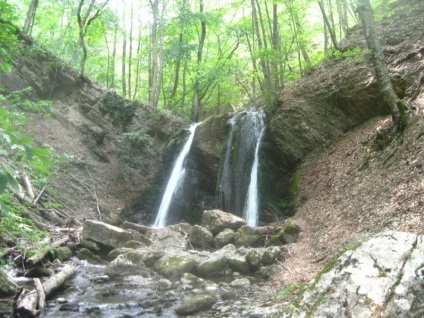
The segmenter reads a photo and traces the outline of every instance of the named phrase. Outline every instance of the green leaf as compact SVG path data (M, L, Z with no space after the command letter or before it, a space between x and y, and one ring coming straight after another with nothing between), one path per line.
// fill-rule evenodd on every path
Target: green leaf
M14 190L17 192L19 191L19 186L15 178L7 171L6 172L8 179L9 184L12 188Z
M26 145L24 145L25 149L25 152L28 159L31 160L33 159L33 152L32 148Z
M51 174L51 171L43 164L39 162L31 161L30 162L31 166L40 171L46 174Z
M4 170L0 170L0 194L2 194L5 190L7 186L9 179L5 171Z
M10 209L8 205L5 204L5 203L0 200L0 206L1 210L7 213L10 213Z
M33 155L39 157L47 157L51 155L51 151L48 149L33 147L35 148L32 148Z

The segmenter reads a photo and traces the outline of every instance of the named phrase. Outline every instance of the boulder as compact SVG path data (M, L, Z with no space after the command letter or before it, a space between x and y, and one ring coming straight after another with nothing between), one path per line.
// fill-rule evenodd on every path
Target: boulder
M229 265L230 268L234 271L242 274L246 274L251 272L251 269L249 263L246 258L245 253L242 252L244 251L237 251L237 252L231 255L232 256L227 256L227 261Z
M225 229L214 237L214 247L217 248L221 248L226 245L234 242L234 238L235 232L231 229Z
M72 256L72 251L69 247L65 246L62 246L56 249L56 254L55 254L59 260L63 262L71 258Z
M252 270L252 271L256 271L260 268L261 264L261 255L258 251L251 249L253 250L248 251L248 252L246 255L246 259L249 264L249 265Z
M239 229L235 234L234 238L234 242L237 247L252 247L259 246L261 240L261 236L255 233L255 230L251 227L247 225L245 225L239 228Z
M282 257L282 253L279 247L275 246L271 246L266 248L260 259L262 264L266 266L269 265L273 264L276 260L278 260Z
M9 279L7 275L4 271L0 269L0 296L3 297L7 297L15 295L17 290L17 285Z
M122 229L118 227L101 222L93 220L87 220L84 222L82 235L84 240L88 239L102 244L114 248L119 247L128 241L132 240L131 232Z
M391 231L386 231L375 236L352 250L347 251L337 258L329 262L317 276L315 284L304 293L300 303L301 307L293 312L286 311L282 317L341 317L348 313L350 317L422 317L424 313L424 290L422 282L424 277L423 267L424 253L424 236L420 236L410 233Z
M210 295L198 295L187 301L182 304L175 310L178 315L190 315L200 311L204 311L210 309L217 301L217 300L214 296Z
M234 280L230 283L230 287L238 289L250 289L251 285L250 280L246 278L239 278Z
M114 277L126 275L136 275L147 276L150 271L143 262L142 257L138 254L129 252L124 254L119 255L116 259L109 263L105 271L105 275L110 277Z
M96 255L88 249L86 248L82 248L78 251L77 256L77 258L81 260L85 260L91 263L101 263L101 258L97 255Z
M202 262L197 266L197 272L199 276L204 277L221 277L226 275L227 265L227 259L225 255L215 255L210 258L209 259Z
M169 290L173 288L173 283L170 281L166 279L162 278L163 279L159 279L158 284L158 288L156 288L160 291L165 291Z
M155 267L158 272L163 275L172 278L177 278L181 277L185 273L193 273L195 269L196 260L188 254L182 253L178 255L166 255L161 258L155 262Z
M191 273L184 273L181 278L181 280L182 286L184 290L191 290L197 288L202 288L204 287L206 283L205 280Z
M291 221L288 221L279 232L275 235L271 236L267 243L268 246L277 246L287 244L294 243L298 240L299 234L301 230L300 226Z
M194 225L192 228L190 236L190 244L194 247L204 248L205 247L212 247L214 244L214 240L213 236L211 232L205 228L198 225Z
M215 235L216 235L225 229L231 229L236 231L242 226L246 224L245 220L233 214L224 212L220 210L214 209L216 210L207 210L203 212L201 225L211 231Z

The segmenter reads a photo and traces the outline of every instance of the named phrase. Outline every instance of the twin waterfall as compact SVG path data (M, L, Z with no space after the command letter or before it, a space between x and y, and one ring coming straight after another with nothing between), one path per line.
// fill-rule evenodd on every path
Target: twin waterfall
M254 109L250 109L236 114L229 120L229 131L226 143L222 153L219 171L217 189L214 208L219 208L224 211L233 213L242 216L246 221L249 226L254 227L258 226L259 212L258 175L260 145L265 129L265 114ZM184 181L186 159L190 151L196 128L200 124L194 124L189 127L190 135L176 161L166 187L155 222L153 227L162 228L167 225L168 212L172 214L172 201L179 188Z
M174 166L170 177L167 184L166 189L162 198L161 204L155 221L153 227L158 228L162 228L166 226L167 217L170 204L174 193L183 179L185 170L184 167L185 160L188 154L194 137L195 129L201 123L192 124L189 128L190 134L188 139L177 159Z

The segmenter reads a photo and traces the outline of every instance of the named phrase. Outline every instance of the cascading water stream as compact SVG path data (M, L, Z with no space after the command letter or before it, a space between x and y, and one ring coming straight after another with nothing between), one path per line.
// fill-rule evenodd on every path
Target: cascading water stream
M253 164L252 165L250 181L246 200L244 208L243 217L246 221L247 225L255 228L258 224L259 213L258 202L258 173L259 151L261 141L265 128L264 114L262 113L256 117L255 128L255 132L258 133L259 132L257 139Z
M184 163L191 146L196 128L200 123L194 123L189 128L190 134L183 148L176 161L166 187L158 212L157 216L153 225L154 228L162 228L166 226L167 217L170 204L174 193L180 184L185 172Z

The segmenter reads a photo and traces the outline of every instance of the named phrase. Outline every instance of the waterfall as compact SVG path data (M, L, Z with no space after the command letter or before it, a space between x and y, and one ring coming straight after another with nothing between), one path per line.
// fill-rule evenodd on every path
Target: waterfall
M221 166L217 190L217 202L218 206L225 211L241 215L244 217L248 225L253 226L257 226L258 220L259 201L258 194L258 177L259 155L260 142L265 129L265 114L253 108L234 115L230 121L230 130L226 145L225 151L222 155Z
M256 126L255 132L257 135L257 140L255 150L254 160L252 165L250 181L246 200L244 208L243 217L246 221L247 225L252 227L256 227L258 223L258 172L259 150L261 141L265 128L264 115L256 117L255 128Z
M177 190L183 179L185 174L184 163L191 146L196 128L200 123L194 123L189 128L190 134L174 165L171 175L169 179L159 208L158 213L153 226L155 228L162 228L166 226L167 217L169 208L174 192Z

